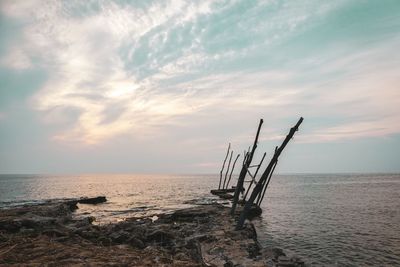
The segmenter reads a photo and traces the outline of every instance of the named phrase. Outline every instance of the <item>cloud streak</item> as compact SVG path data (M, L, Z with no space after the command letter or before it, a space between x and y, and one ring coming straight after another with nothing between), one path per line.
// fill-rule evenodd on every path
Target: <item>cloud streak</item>
M8 17L27 23L22 29L22 41L12 44L5 59L0 63L11 69L23 70L36 67L46 69L49 77L43 86L32 98L32 107L41 112L44 122L61 126L53 138L58 141L97 144L127 134L138 136L153 135L160 127L172 132L171 125L178 126L202 116L217 115L209 120L220 120L238 114L247 121L259 116L267 116L272 124L280 126L289 119L303 114L311 123L302 140L306 142L327 142L351 138L392 135L400 132L399 87L400 58L395 52L400 36L396 33L388 32L383 39L360 47L350 43L351 37L339 31L337 41L325 52L315 40L323 39L325 33L317 30L322 25L328 27L337 12L348 7L345 0L330 4L321 4L317 1L305 1L300 5L290 1L261 1L254 3L234 1L224 4L219 1L202 1L196 4L184 1L155 1L137 6L106 1L91 4L87 2L63 1L4 1L0 11ZM303 50L306 45L311 50L317 53L311 56ZM279 133L271 131L271 138L279 137Z

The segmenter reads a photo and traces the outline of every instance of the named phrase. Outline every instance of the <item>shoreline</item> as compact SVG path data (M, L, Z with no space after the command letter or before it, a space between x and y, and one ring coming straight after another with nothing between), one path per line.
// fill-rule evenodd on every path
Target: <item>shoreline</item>
M304 262L297 257L287 258L281 249L263 249L258 242L256 228L250 221L246 221L245 227L241 230L235 230L236 220L229 215L229 208L217 203L196 206L192 208L179 209L170 214L159 214L156 219L152 217L139 218L128 218L124 221L102 225L94 225L95 218L90 216L79 218L73 215L78 203L86 205L99 205L106 201L105 197L47 201L43 204L27 205L0 210L0 264L11 265L48 265L53 266L79 265L158 266L304 266Z

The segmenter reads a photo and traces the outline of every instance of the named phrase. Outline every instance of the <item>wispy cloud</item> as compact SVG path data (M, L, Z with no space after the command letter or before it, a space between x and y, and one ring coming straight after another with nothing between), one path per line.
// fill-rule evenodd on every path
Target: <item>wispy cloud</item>
M346 1L322 4L318 1L303 1L301 5L291 1L262 1L251 3L247 1L232 1L225 4L219 1L202 1L194 3L183 1L165 1L142 3L137 6L106 1L102 2L48 1L3 1L0 12L11 18L25 22L21 40L9 47L8 56L1 62L9 68L22 70L37 67L46 69L49 79L31 100L34 108L41 111L45 122L56 123L67 121L54 136L56 140L81 142L95 144L126 133L138 135L150 134L163 125L180 124L183 120L190 121L204 114L219 114L210 120L224 120L226 116L240 116L247 120L265 116L273 123L279 125L289 117L306 116L314 126L308 128L303 141L321 142L368 136L382 136L400 132L400 128L395 122L400 120L399 99L399 56L394 52L399 43L399 36L388 35L380 41L361 47L348 43L351 36L342 36L325 52L317 42L324 39L325 33L318 30L321 25L328 26L337 11L347 6ZM306 45L316 52L311 55L304 52ZM278 138L280 133L271 131L269 138Z

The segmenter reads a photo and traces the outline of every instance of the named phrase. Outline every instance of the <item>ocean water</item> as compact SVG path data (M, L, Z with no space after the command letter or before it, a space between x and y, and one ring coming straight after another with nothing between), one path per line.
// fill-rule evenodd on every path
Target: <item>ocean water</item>
M310 266L400 266L400 174L303 174L301 175L277 175L273 177L262 205L263 211L262 217L256 220L260 243L266 247L280 247L286 251L301 256ZM81 205L77 216L91 214L97 218L97 223L107 223L120 220L132 216L152 215L198 204L216 201L215 197L208 193L218 185L218 175L41 175L0 175L0 208L29 203L40 202L47 199L105 195L109 201L104 204L95 206Z

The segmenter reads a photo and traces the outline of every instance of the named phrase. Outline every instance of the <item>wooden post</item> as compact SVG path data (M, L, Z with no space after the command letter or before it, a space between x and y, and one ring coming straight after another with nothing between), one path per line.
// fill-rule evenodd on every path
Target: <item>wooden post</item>
M255 181L255 179L260 168L266 155L266 151L263 155L263 156L258 166L257 167L256 171L254 175L254 177L251 182L247 189L247 190L243 198L244 202L245 201L250 190L254 181Z
M229 154L231 144L229 142L228 148L223 164L222 168L220 172L220 177L218 189L221 189L221 185L223 172L225 166L226 160Z
M264 186L263 184L263 190L261 195L261 191L260 194L258 196L256 203L259 207L261 203L264 198L266 191L272 176L276 166L278 162L279 161L276 161L274 166L273 167L265 184Z
M227 177L229 171L232 158L233 154L233 150L232 149L228 163L228 165L225 175L223 185L222 189L223 188L224 190L225 186L225 185Z
M237 155L234 161L229 177L228 181L226 185L226 190L229 186L229 182L230 183L233 171L234 171L235 165L237 161L240 156L240 154L237 154Z
M302 116L298 121L295 126L291 128L288 134L285 139L281 145L276 151L274 155L263 174L260 179L259 181L253 190L251 195L248 201L247 201L243 210L241 213L236 229L242 229L244 223L253 204L256 198L261 192L263 188L262 186L266 181L267 180L279 157L285 147L298 129L298 128L303 121L303 120Z
M251 164L252 159L254 155L255 149L256 151L260 131L263 123L263 119L260 119L260 120L256 135L251 152L249 153L244 165L243 166L238 179L237 185L235 190L231 211L231 215L233 216L234 215L238 200L239 200L239 196L242 190L244 181L247 171L248 168Z

